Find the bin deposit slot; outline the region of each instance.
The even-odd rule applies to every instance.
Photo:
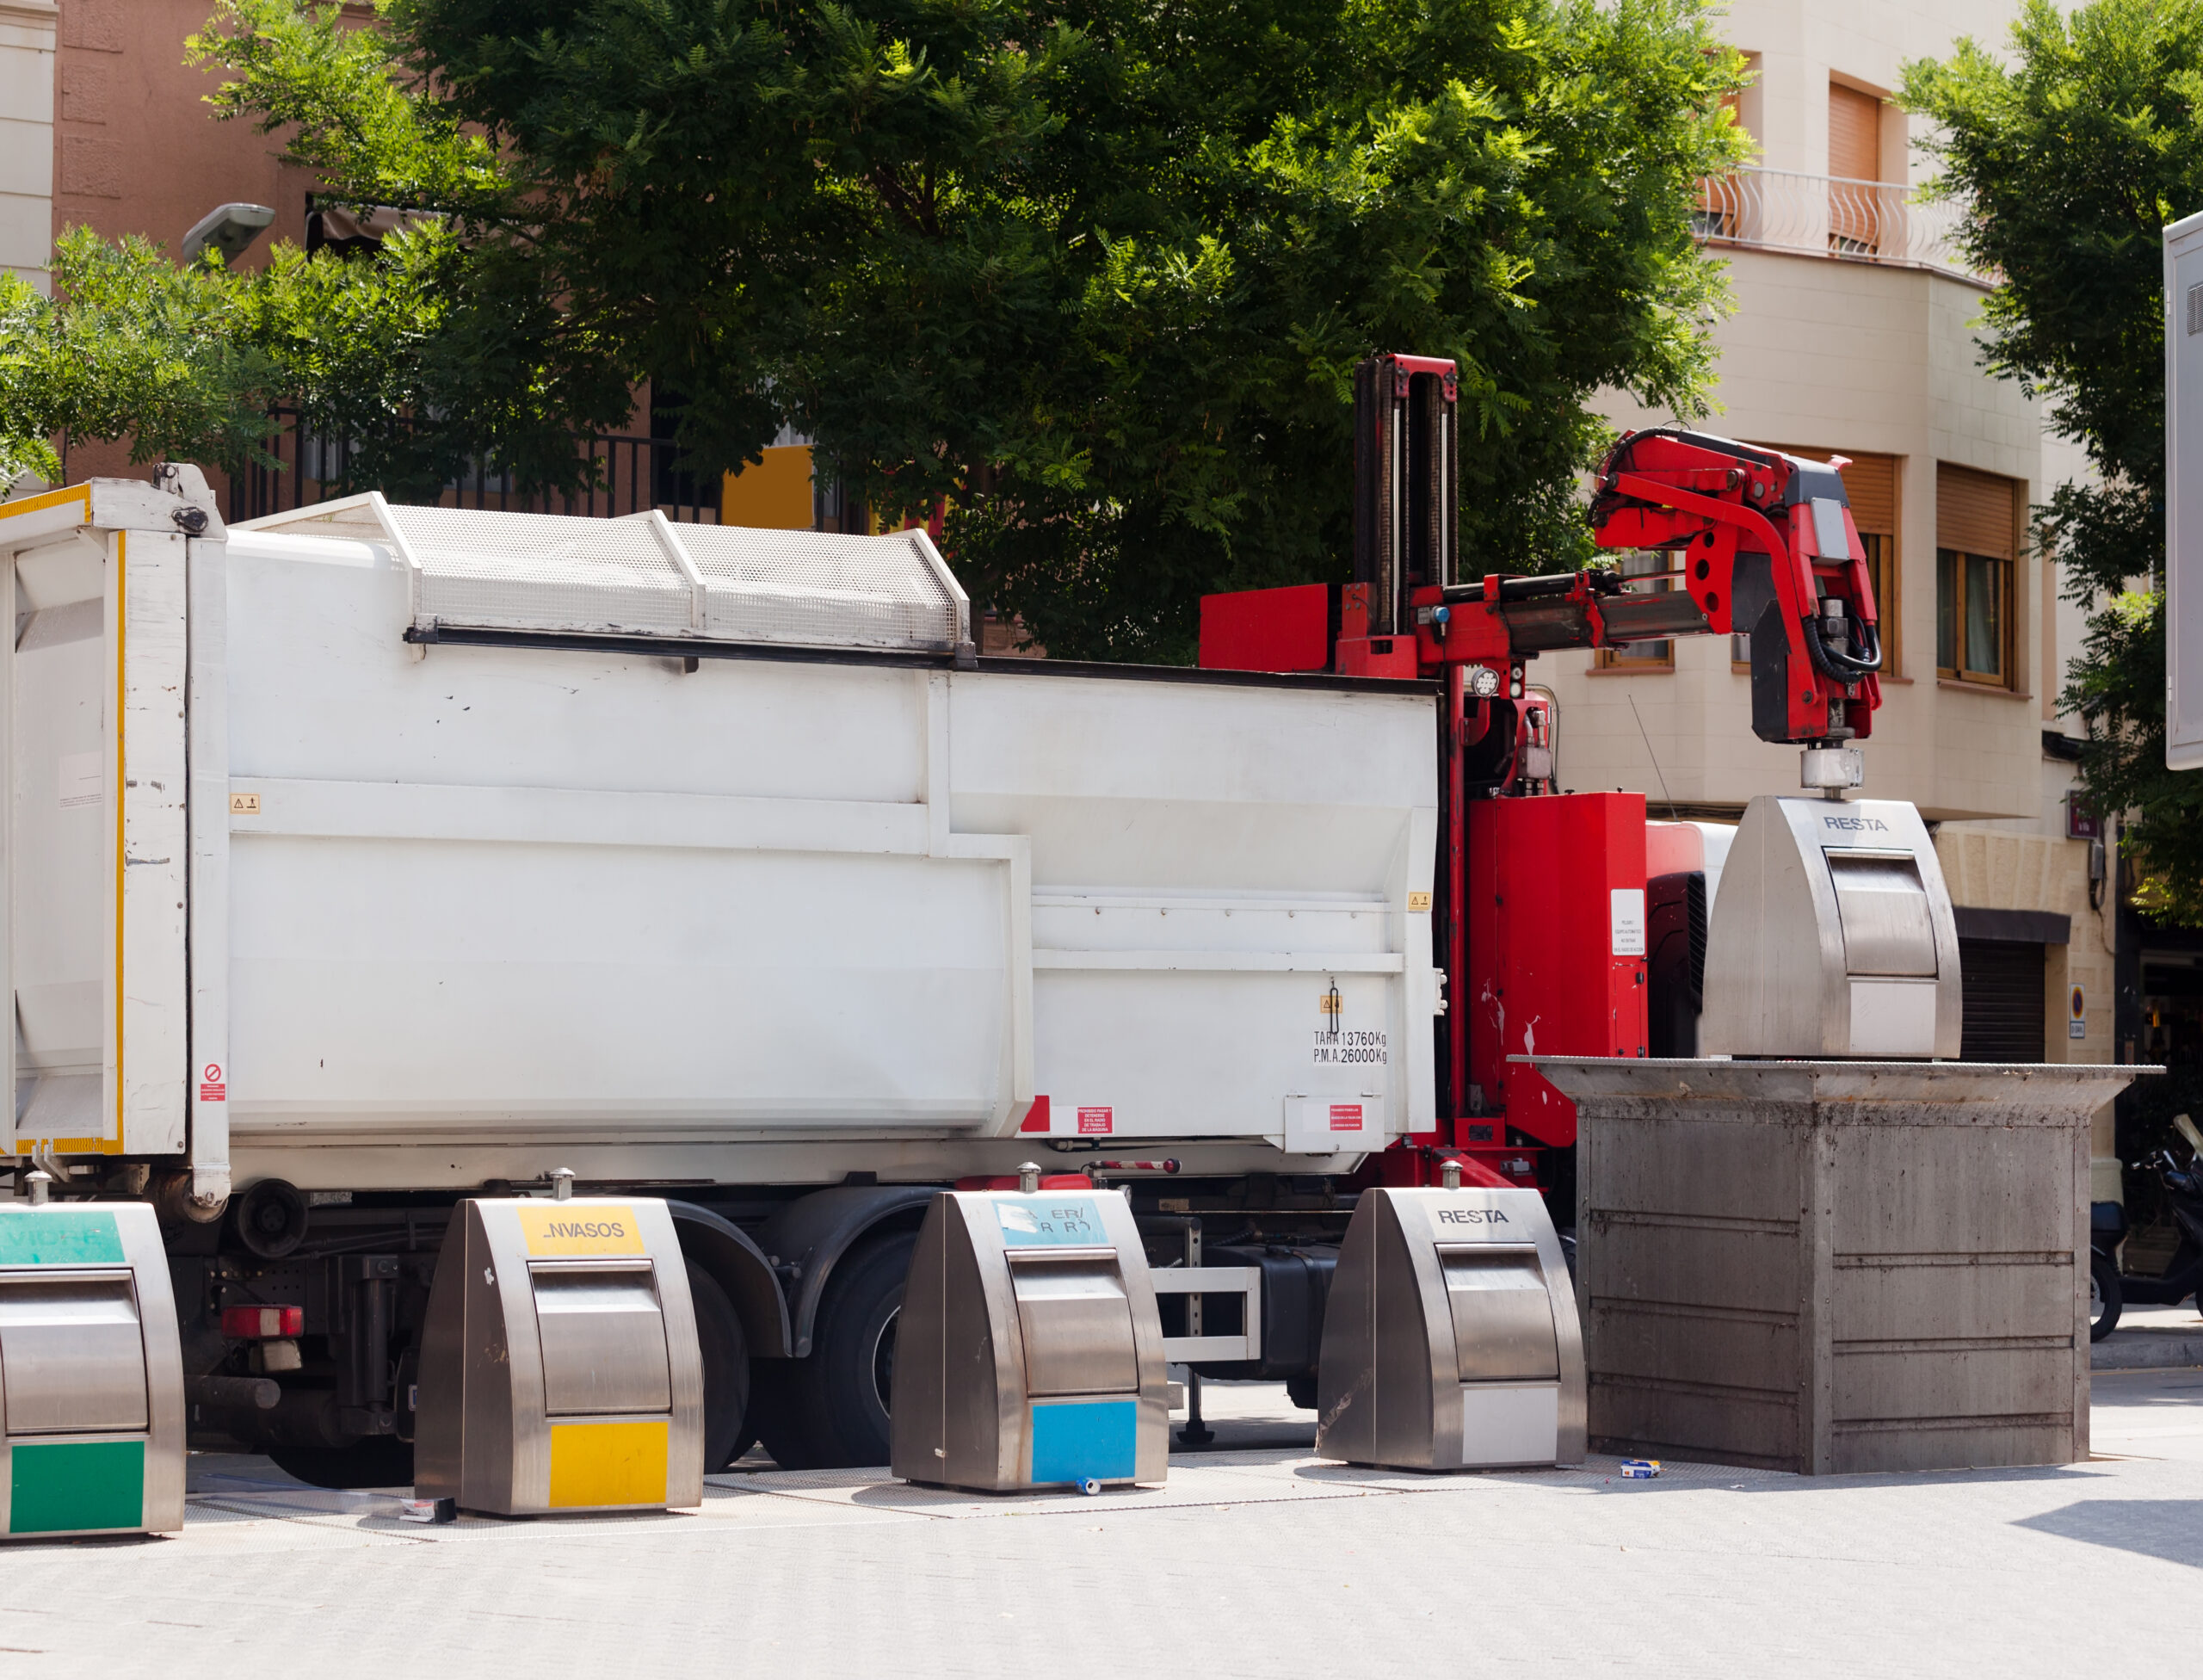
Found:
[[[552,1415],[664,1412],[671,1408],[669,1353],[663,1319],[650,1261],[618,1265],[530,1267],[545,1377],[546,1411]]]
[[[1824,853],[1837,899],[1848,972],[1852,974],[1935,977],[1937,968],[1931,905],[1916,860],[1907,853],[1830,850]]]
[[[1476,1245],[1441,1247],[1439,1252],[1453,1326],[1459,1379],[1463,1383],[1508,1380],[1558,1380],[1559,1367],[1552,1309],[1535,1248],[1525,1246]]]
[[[1076,1257],[1012,1255],[1011,1274],[1024,1348],[1027,1393],[1034,1397],[1131,1393],[1139,1387],[1130,1303],[1114,1255]]]
[[[0,1278],[0,1381],[4,1383],[5,1427],[9,1434],[141,1430],[149,1428],[145,1346],[131,1276],[127,1271]]]

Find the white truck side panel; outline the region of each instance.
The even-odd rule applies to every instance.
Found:
[[[1406,908],[1429,884],[1435,800],[1432,707],[1422,695],[708,658],[695,673],[649,654],[436,645],[420,659],[400,639],[410,610],[404,565],[376,544],[238,532],[227,546],[227,788],[249,807],[228,818],[228,1115],[239,1150],[265,1161],[300,1143],[347,1153],[408,1141],[424,1182],[491,1146],[744,1146],[776,1176],[810,1137],[822,1177],[847,1164],[846,1140],[1013,1138],[1041,1095],[1056,1135],[1285,1147],[1287,1113],[1334,1117],[1295,1139],[1303,1155],[1345,1159],[1429,1120],[1429,917]],[[713,1175],[749,1176],[730,1152]]]

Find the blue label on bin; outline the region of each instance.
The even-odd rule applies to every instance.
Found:
[[[1090,1196],[1052,1196],[1042,1195],[996,1202],[996,1212],[1005,1247],[1109,1245],[1095,1202]]]
[[[1130,1480],[1137,1472],[1137,1404],[1130,1399],[1036,1405],[1031,1410],[1032,1441],[1032,1480],[1036,1484],[1075,1483],[1090,1477],[1104,1480]]]

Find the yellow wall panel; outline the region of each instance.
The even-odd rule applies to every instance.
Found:
[[[753,528],[808,530],[814,525],[811,450],[808,444],[766,448],[762,462],[724,477],[720,522]]]

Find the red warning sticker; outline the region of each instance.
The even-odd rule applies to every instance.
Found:
[[[200,1088],[200,1101],[212,1102],[226,1102],[226,1087],[222,1067],[219,1064],[209,1062],[202,1068],[202,1080]]]
[[[1330,1129],[1334,1132],[1358,1132],[1363,1129],[1363,1105],[1357,1103],[1348,1104],[1331,1104],[1329,1108]]]
[[[1077,1133],[1083,1135],[1111,1134],[1114,1129],[1114,1108],[1106,1107],[1081,1107],[1077,1110]]]

